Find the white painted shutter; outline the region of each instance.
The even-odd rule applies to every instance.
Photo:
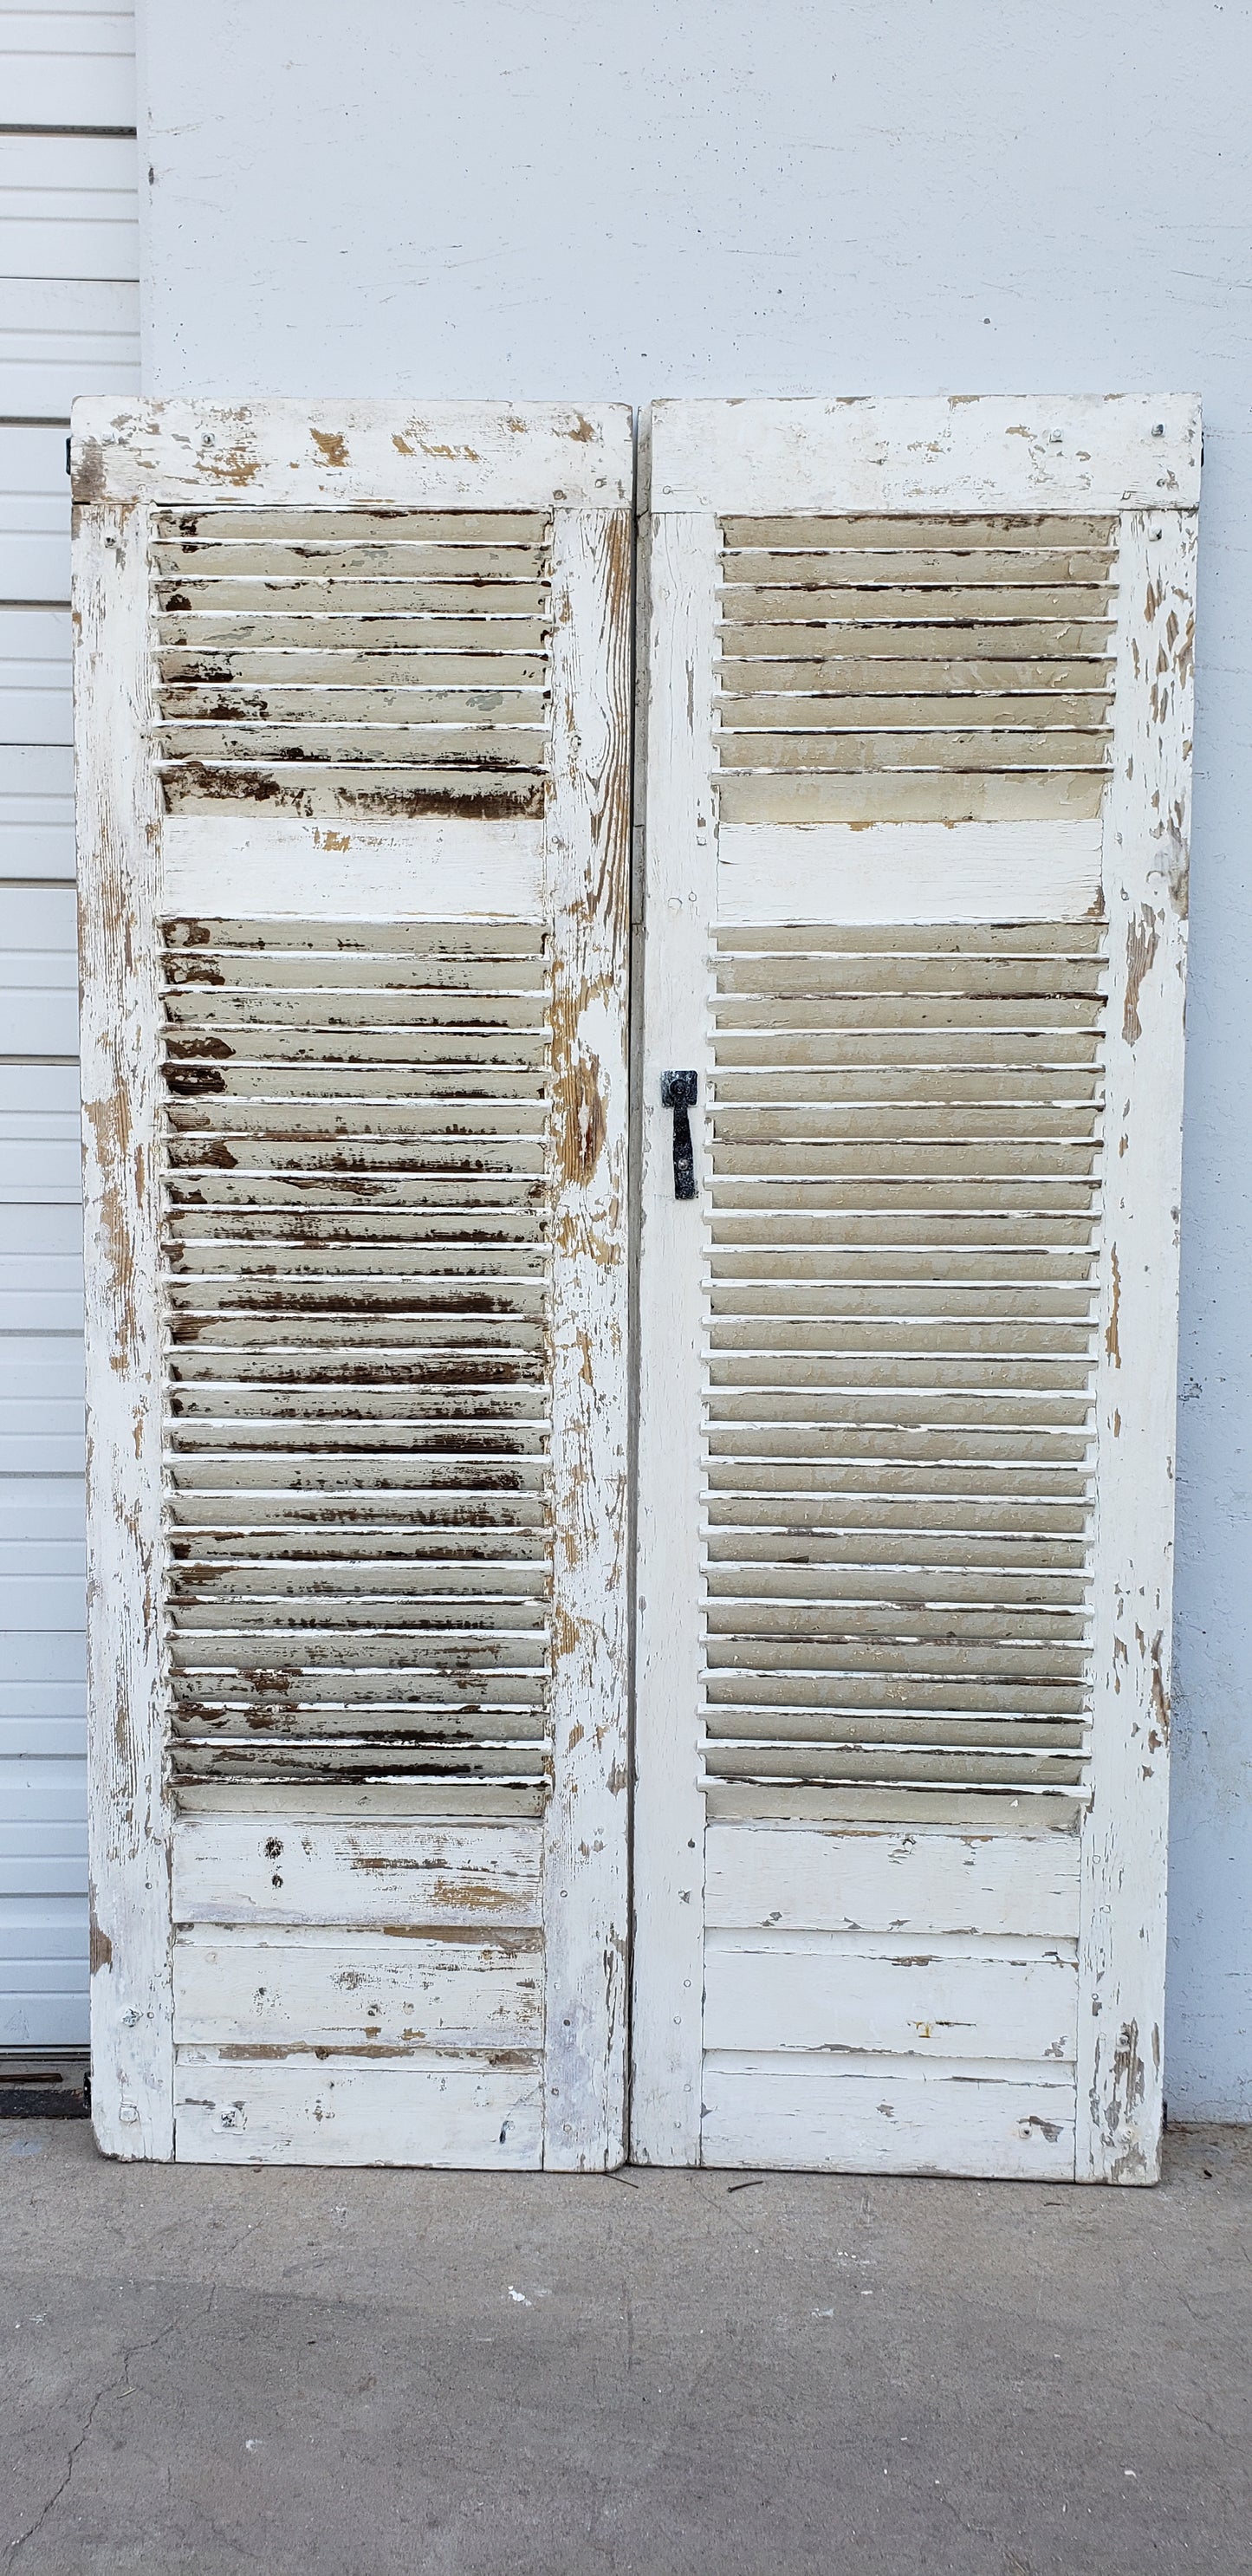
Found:
[[[76,415],[79,801],[87,1205],[94,2103],[99,2139],[113,2153],[208,2158],[603,2167],[623,2152],[625,1047],[630,419],[623,411],[85,405]]]
[[[1173,400],[662,404],[652,412],[647,631],[647,845],[641,1288],[634,2153],[652,2160],[1151,2179],[1159,2143],[1176,1269],[1197,415]],[[694,1202],[676,1197],[667,1073],[695,1076]]]

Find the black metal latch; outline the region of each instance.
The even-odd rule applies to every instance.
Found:
[[[676,1200],[694,1200],[697,1194],[694,1167],[694,1151],[688,1111],[696,1105],[698,1085],[697,1073],[693,1069],[663,1072],[661,1079],[662,1106],[673,1111],[673,1159],[674,1195]]]

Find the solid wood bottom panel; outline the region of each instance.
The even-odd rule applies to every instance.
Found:
[[[1076,2054],[1077,1968],[1071,1944],[1068,1956],[1039,1952],[1022,1956],[945,1955],[939,1941],[914,1935],[889,1955],[862,1955],[842,1947],[803,1946],[803,1935],[712,1935],[705,1949],[705,2047],[730,2051],[843,2050],[1073,2064]]]
[[[872,2076],[794,2072],[781,2062],[776,2072],[706,2066],[703,2085],[702,2161],[705,2165],[1033,2180],[1073,2180],[1075,2150],[1075,2097],[1073,2083]]]
[[[175,2026],[180,2044],[215,2048],[358,2047],[501,2049],[535,2048],[542,2042],[543,1960],[537,1934],[496,1936],[446,1929],[436,1938],[300,1929],[192,1931],[177,1939],[174,1956]]]
[[[228,1813],[184,1816],[174,1835],[173,1908],[175,1922],[395,1926],[406,1929],[457,1924],[487,1932],[537,1926],[540,1919],[541,1828],[533,1824],[426,1824],[368,1816],[340,1822],[293,1805],[250,1817]]]
[[[1030,1934],[1042,1938],[1075,1940],[1078,1932],[1078,1840],[1072,1835],[855,1829],[819,1829],[711,1824],[706,1837],[706,1919],[710,1928],[765,1928],[918,1933]]]
[[[429,2065],[327,2062],[310,2058],[248,2063],[179,2056],[176,2068],[176,2158],[195,2162],[464,2167],[494,2169],[538,2169],[542,2160],[542,2086],[538,2060],[503,2067],[479,2064]]]

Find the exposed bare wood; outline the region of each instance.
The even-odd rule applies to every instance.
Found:
[[[147,512],[111,507],[91,510],[79,525],[75,562],[76,701],[81,732],[78,801],[87,1376],[91,1390],[88,1448],[89,1807],[92,1922],[93,2119],[99,2145],[114,2156],[169,2158],[173,2152],[173,2047],[168,1884],[170,1817],[164,1770],[164,1591],[160,1518],[159,1097],[157,942],[158,799],[145,735],[151,703],[146,630]]]

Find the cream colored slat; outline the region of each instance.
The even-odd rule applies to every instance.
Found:
[[[307,1087],[276,1100],[265,1095],[253,1081],[228,1096],[203,1087],[190,1094],[177,1084],[167,1109],[168,1132],[188,1138],[224,1136],[234,1142],[254,1137],[325,1141],[345,1136],[375,1140],[394,1136],[403,1143],[416,1137],[451,1146],[464,1138],[519,1142],[542,1136],[545,1112],[543,1098],[513,1103],[488,1092],[455,1100],[431,1100],[426,1086],[414,1097],[386,1098],[376,1082],[373,1092],[359,1091],[344,1096],[329,1073],[323,1088],[310,1098]]]
[[[1086,1564],[1085,1518],[1079,1510],[1073,1516],[1073,1535],[1066,1537],[1021,1524],[1011,1529],[992,1523],[967,1528],[960,1519],[955,1532],[945,1529],[923,1505],[877,1515],[864,1506],[856,1514],[816,1513],[799,1499],[771,1513],[757,1509],[733,1518],[720,1506],[717,1526],[706,1539],[708,1565],[838,1567],[891,1565],[897,1568],[984,1567],[1046,1574],[1051,1569],[1081,1574]],[[901,1546],[900,1529],[906,1530],[909,1539]]]
[[[857,615],[749,620],[722,619],[718,668],[724,675],[736,665],[763,660],[851,663],[881,660],[921,665],[921,675],[952,660],[976,664],[985,662],[1021,672],[1036,665],[1058,671],[1068,665],[1094,663],[1105,669],[1114,655],[1113,620],[1099,611],[1038,620],[1028,603],[1017,617],[985,622],[961,619],[960,625],[861,619]],[[1020,685],[995,672],[992,686]]]
[[[915,1442],[912,1456],[881,1456],[881,1447],[869,1448],[862,1434],[855,1455],[846,1439],[833,1456],[828,1438],[807,1456],[762,1455],[759,1439],[754,1442],[755,1455],[744,1456],[742,1440],[730,1439],[721,1453],[710,1436],[706,1476],[710,1495],[738,1497],[731,1517],[738,1519],[747,1507],[775,1508],[780,1500],[798,1504],[819,1497],[841,1510],[846,1500],[877,1510],[879,1499],[921,1501],[927,1509],[950,1502],[990,1511],[1009,1507],[1030,1511],[1043,1506],[1085,1511],[1085,1494],[1069,1485],[1070,1467],[1086,1458],[1085,1444],[1071,1444],[1070,1455],[1055,1444],[1032,1444],[1043,1453],[1035,1462],[989,1458],[980,1461],[922,1454]]]
[[[738,1553],[712,1555],[706,1579],[710,1604],[722,1599],[751,1623],[768,1611],[772,1623],[790,1617],[787,1604],[814,1608],[823,1603],[883,1603],[939,1609],[958,1602],[1084,1614],[1090,1585],[1080,1550],[1071,1568],[1004,1566],[991,1561],[972,1564],[952,1551],[946,1559],[927,1563],[922,1541],[917,1550],[897,1550],[895,1563],[880,1541],[877,1555],[867,1554],[853,1562],[812,1556],[789,1563]]]
[[[1083,1762],[1071,1756],[1018,1755],[1002,1747],[994,1753],[909,1751],[897,1754],[878,1746],[864,1754],[811,1745],[755,1749],[723,1745],[710,1749],[709,1774],[729,1781],[803,1778],[807,1782],[913,1786],[946,1785],[955,1789],[1024,1788],[1074,1791],[1082,1784]]]
[[[259,544],[298,541],[354,542],[366,533],[382,542],[405,538],[406,531],[426,543],[542,545],[549,531],[547,513],[528,511],[409,511],[400,506],[344,510],[222,505],[155,510],[154,522],[160,541],[245,539]]]
[[[527,987],[533,990],[536,931],[530,923],[486,922],[387,921],[383,920],[331,922],[325,918],[265,918],[253,921],[219,914],[209,919],[177,913],[164,919],[161,932],[166,950],[300,952],[311,966],[323,956],[386,956],[398,952],[410,960],[455,973],[472,971],[472,960],[513,961]]]
[[[916,1714],[896,1709],[886,1713],[830,1709],[773,1707],[770,1712],[769,1746],[776,1749],[784,1742],[840,1748],[873,1756],[876,1747],[907,1757],[917,1752],[995,1751],[1007,1742],[1015,1755],[1081,1753],[1087,1721],[1082,1717],[1035,1719],[1001,1711],[991,1718],[935,1713]],[[757,1742],[757,1718],[751,1710],[720,1709],[706,1748],[711,1767],[723,1776],[722,1753],[727,1746]]]
[[[832,727],[814,732],[757,729],[739,732],[728,722],[719,733],[723,771],[800,771],[808,774],[898,772],[1104,771],[1108,764],[1106,731],[1094,727],[1083,731],[1021,731],[958,729],[846,731]],[[219,744],[206,734],[206,757],[247,757],[247,744],[223,735]],[[196,744],[188,734],[170,742],[170,750],[195,757]],[[362,732],[360,757],[371,756]],[[269,747],[276,757],[281,747],[277,740]],[[352,737],[352,756],[356,756],[356,736]]]
[[[847,1349],[899,1330],[928,1336],[925,1347],[941,1347],[944,1333],[952,1333],[951,1349],[973,1347],[983,1329],[1006,1333],[1005,1348],[1032,1347],[1036,1334],[1061,1333],[1060,1347],[1069,1347],[1074,1333],[1094,1320],[1090,1287],[1060,1270],[1027,1284],[996,1279],[912,1279],[836,1283],[803,1277],[789,1282],[788,1307],[798,1329],[822,1322],[848,1331]],[[709,1308],[727,1348],[737,1336],[746,1340],[757,1318],[770,1327],[781,1331],[776,1291],[751,1277],[722,1251],[710,1268]]]
[[[719,785],[719,811],[723,823],[744,824],[997,821],[1091,819],[1101,811],[1104,772],[1054,770],[1010,775],[947,776],[903,773],[853,776],[735,772],[722,775]]]
[[[1085,583],[1053,579],[1052,586],[979,583],[977,565],[963,567],[954,563],[948,584],[918,587],[890,577],[858,587],[844,580],[837,557],[832,559],[825,578],[792,585],[779,581],[725,583],[722,592],[724,639],[728,630],[750,634],[755,626],[799,628],[811,621],[852,625],[887,624],[893,628],[922,627],[942,644],[955,626],[963,629],[972,624],[1096,623],[1108,614],[1107,585],[1097,576]]]
[[[1103,923],[1092,919],[1055,921],[1033,920],[979,923],[974,939],[967,924],[864,924],[824,923],[805,925],[802,942],[792,930],[746,925],[718,926],[716,960],[769,955],[822,961],[829,955],[847,958],[863,955],[961,956],[969,970],[980,960],[1008,953],[1020,958],[1087,957],[1101,951],[1106,935]]]
[[[1056,1647],[1065,1657],[1084,1648],[1088,1615],[1080,1597],[1074,1608],[1043,1606],[1030,1599],[1011,1625],[1014,1647],[1001,1649],[1008,1603],[982,1608],[988,1586],[974,1586],[972,1599],[961,1604],[957,1590],[939,1580],[927,1588],[882,1582],[826,1588],[815,1580],[808,1598],[761,1599],[752,1574],[744,1586],[711,1584],[707,1607],[709,1639],[742,1639],[739,1661],[781,1670],[796,1646],[807,1657],[813,1624],[819,1621],[825,1641],[836,1648],[847,1638],[858,1650],[863,1642],[881,1638],[908,1640],[912,1658],[923,1665],[930,1641],[947,1646],[959,1632],[961,1654],[986,1645],[1014,1656],[1027,1647],[1041,1650]],[[919,1590],[927,1606],[918,1607]]]
[[[852,996],[882,996],[888,1007],[883,1016],[934,996],[951,997],[955,1004],[1006,998],[1018,1006],[1018,1025],[1031,1026],[1038,1005],[1061,1000],[1087,1000],[1107,988],[1107,971],[1099,956],[1009,955],[973,956],[954,948],[946,954],[930,954],[920,934],[911,950],[901,946],[843,954],[829,951],[804,959],[794,954],[759,952],[718,962],[719,1018],[733,1026],[735,999],[754,1005],[775,994],[816,1008]],[[503,973],[497,980],[509,990]]]
[[[740,724],[752,724],[757,704],[780,725],[787,721],[783,703],[792,697],[821,711],[821,723],[842,704],[864,704],[866,725],[880,721],[880,701],[955,710],[951,721],[975,721],[975,701],[1005,709],[1004,723],[1017,723],[1021,702],[1040,705],[1043,723],[1058,705],[1073,705],[1076,724],[1093,714],[1102,722],[1110,684],[1111,658],[1092,650],[1088,658],[1016,658],[1000,653],[964,658],[965,646],[942,655],[908,650],[915,637],[906,630],[895,652],[890,649],[891,636],[880,631],[863,642],[861,630],[810,628],[789,647],[774,640],[774,649],[757,648],[758,629],[743,629],[736,640],[745,648],[736,654],[725,650],[716,665],[722,708],[733,708]]]
[[[931,1015],[920,1025],[894,1029],[842,1019],[827,1026],[808,1027],[801,1036],[785,1027],[775,1029],[771,1044],[753,1027],[727,1028],[719,1039],[719,1081],[727,1072],[760,1070],[780,1082],[789,1081],[797,1066],[811,1067],[815,1074],[842,1074],[851,1089],[863,1073],[937,1073],[945,1083],[954,1064],[972,1073],[981,1068],[1008,1078],[1020,1069],[1046,1079],[1053,1073],[1067,1078],[1096,1066],[1097,1044],[1090,1032],[1080,1026],[1036,1025],[1028,1030],[1002,1029],[982,1018],[979,1025],[952,1029]]]
[[[241,1104],[241,1115],[250,1118],[276,1103],[333,1104],[335,1114],[352,1115],[345,1103],[372,1103],[384,1118],[417,1130],[456,1122],[458,1113],[490,1119],[496,1130],[538,1122],[547,1090],[542,1069],[484,1067],[477,1075],[462,1066],[381,1067],[248,1062],[237,1052],[224,1061],[167,1059],[165,1070],[171,1124],[182,1126],[194,1124],[180,1104],[187,1102],[202,1106],[207,1117],[223,1118],[227,1101]]]
[[[418,985],[403,982],[392,967],[393,981],[298,984],[275,976],[268,982],[211,982],[207,974],[172,979],[166,993],[166,1019],[174,1029],[198,1030],[222,1047],[229,1047],[234,1029],[248,1029],[267,1043],[270,1029],[313,1032],[362,1029],[371,1048],[378,1028],[414,1026],[440,1032],[445,1056],[451,1053],[459,1030],[527,1030],[533,1040],[536,992],[502,975],[498,988],[488,991],[471,981],[443,984],[428,976]]]
[[[259,578],[267,584],[333,580],[354,575],[411,580],[427,578],[463,580],[488,587],[515,580],[536,586],[546,571],[547,557],[543,544],[434,541],[395,523],[371,535],[346,531],[297,537],[280,527],[233,537],[214,530],[173,543],[160,533],[151,550],[151,564],[157,584],[182,586],[243,576]]]
[[[341,1596],[381,1601],[392,1595],[412,1599],[416,1583],[426,1597],[452,1598],[470,1594],[501,1601],[542,1601],[547,1587],[546,1569],[523,1556],[511,1559],[498,1549],[448,1553],[448,1540],[424,1550],[400,1537],[391,1555],[379,1556],[376,1538],[363,1546],[359,1534],[343,1532],[344,1553],[340,1562],[324,1553],[324,1533],[318,1532],[316,1553],[311,1553],[307,1536],[302,1546],[274,1547],[268,1534],[256,1542],[254,1554],[235,1548],[209,1555],[199,1541],[195,1554],[175,1551],[170,1581],[187,1609],[240,1602],[338,1602]]]
[[[885,1136],[878,1121],[866,1139],[856,1125],[800,1109],[761,1113],[759,1127],[754,1127],[750,1112],[713,1117],[720,1171],[726,1180],[771,1176],[783,1181],[875,1173],[885,1184],[927,1173],[940,1180],[968,1174],[971,1179],[1010,1176],[1045,1178],[1090,1174],[1097,1158],[1098,1136],[1075,1134],[1072,1119],[1048,1124],[1036,1116],[997,1120],[990,1132],[970,1133],[963,1116],[937,1118],[935,1135],[909,1136],[910,1118],[898,1118]],[[223,1120],[220,1133],[233,1134],[232,1126]]]
[[[494,1385],[541,1377],[542,1325],[504,1312],[496,1319],[448,1316],[438,1305],[410,1307],[406,1323],[386,1310],[379,1314],[308,1313],[305,1299],[274,1310],[257,1301],[232,1319],[205,1320],[198,1298],[173,1302],[173,1366],[180,1382],[212,1377],[266,1379],[273,1364],[273,1383],[293,1383],[292,1368],[308,1363],[311,1385],[330,1379],[338,1366],[350,1366],[358,1383],[380,1385],[438,1372],[442,1383],[473,1383],[480,1366]]]
[[[170,766],[156,763],[170,812],[216,812],[224,797],[261,802],[269,812],[325,818],[354,813],[364,817],[447,816],[487,819],[521,815],[539,819],[544,812],[545,782],[539,774],[406,767],[402,762],[380,767],[255,760],[232,765],[195,761]]]
[[[1094,1068],[1058,1069],[1052,1072],[961,1071],[939,1068],[848,1067],[841,1070],[809,1074],[801,1087],[793,1073],[758,1068],[719,1071],[713,1116],[721,1133],[733,1133],[735,1118],[762,1121],[762,1132],[800,1132],[806,1123],[816,1124],[820,1113],[830,1134],[880,1134],[906,1140],[917,1134],[1049,1133],[1065,1123],[1071,1133],[1087,1134],[1097,1121],[1103,1092]]]
[[[400,564],[367,579],[320,574],[315,568],[272,576],[259,565],[253,574],[216,577],[207,556],[183,574],[156,575],[153,600],[162,616],[194,616],[199,610],[219,618],[226,612],[255,613],[258,609],[321,616],[380,613],[394,617],[427,614],[538,621],[545,615],[547,586],[536,577],[477,582],[472,575],[459,579],[440,572],[425,576]],[[1080,593],[1073,604],[1056,608],[1057,615],[1085,614]],[[1041,594],[1038,614],[1050,613]]]
[[[329,688],[372,699],[376,689],[387,700],[399,695],[434,701],[453,696],[460,702],[479,693],[531,703],[542,698],[546,674],[542,653],[501,645],[476,652],[372,645],[368,631],[340,645],[304,642],[166,646],[158,658],[165,702],[171,715],[193,711],[186,701],[217,700],[222,689],[266,698],[273,706],[275,692],[304,701],[304,692]],[[410,645],[421,646],[421,636],[414,635]]]
[[[990,1289],[1024,1292],[1055,1287],[1068,1296],[1080,1289],[1089,1297],[1088,1228],[1052,1231],[1045,1243],[1034,1230],[1023,1248],[998,1225],[994,1246],[977,1241],[961,1246],[933,1240],[920,1248],[915,1235],[885,1249],[859,1227],[856,1239],[831,1243],[789,1221],[773,1243],[747,1220],[724,1218],[710,1263],[711,1281],[730,1287],[769,1280],[775,1251],[785,1244],[789,1276],[797,1283],[853,1293],[889,1287],[912,1297],[916,1288],[933,1282],[936,1299],[973,1298]]]
[[[500,686],[481,677],[460,689],[397,685],[392,679],[374,686],[316,683],[304,676],[301,686],[292,681],[264,688],[239,684],[167,685],[162,694],[166,726],[172,733],[190,725],[309,727],[320,737],[326,728],[381,726],[467,730],[476,740],[488,726],[497,745],[501,729],[542,727],[545,721],[543,690]]]
[[[278,1560],[315,1543],[326,1559],[342,1555],[351,1562],[363,1546],[368,1555],[428,1543],[460,1545],[468,1558],[494,1543],[527,1545],[525,1536],[542,1523],[542,1502],[534,1493],[427,1491],[423,1496],[375,1486],[369,1477],[353,1492],[335,1494],[289,1492],[260,1495],[253,1490],[196,1492],[188,1486],[175,1487],[168,1496],[172,1554],[176,1562],[188,1549],[237,1548]]]
[[[364,1276],[342,1278],[343,1295],[316,1292],[300,1281],[237,1287],[228,1279],[186,1277],[171,1282],[170,1309],[174,1344],[193,1339],[215,1352],[255,1342],[268,1326],[272,1338],[285,1338],[310,1351],[342,1338],[339,1319],[353,1321],[361,1342],[370,1346],[411,1348],[420,1334],[428,1346],[494,1344],[507,1348],[531,1343],[529,1333],[512,1334],[511,1323],[540,1315],[543,1284],[537,1279],[523,1286],[493,1281],[493,1295],[456,1280],[423,1282],[436,1293],[370,1298],[370,1282]],[[400,1285],[393,1273],[387,1273],[389,1287]]]
[[[543,725],[506,727],[484,717],[474,724],[432,722],[409,725],[397,720],[337,722],[316,714],[285,722],[254,720],[237,726],[164,722],[156,728],[164,767],[170,762],[303,765],[307,763],[415,766],[426,768],[535,770],[543,766]],[[1058,762],[1068,760],[1070,737],[1056,736]],[[967,768],[979,765],[972,757],[958,764]]]
[[[723,1357],[731,1353],[814,1352],[833,1355],[871,1352],[879,1356],[918,1357],[929,1351],[952,1359],[986,1350],[1004,1359],[1026,1352],[1060,1360],[1088,1353],[1091,1327],[1084,1311],[1071,1322],[1044,1312],[1037,1321],[1010,1323],[1003,1310],[987,1312],[993,1301],[983,1296],[981,1310],[939,1319],[910,1313],[908,1296],[897,1295],[873,1320],[852,1319],[843,1300],[831,1309],[830,1296],[791,1295],[789,1321],[765,1304],[766,1291],[721,1292],[711,1298],[714,1348]]]
[[[462,1629],[468,1635],[497,1630],[523,1634],[543,1627],[546,1615],[542,1585],[531,1599],[516,1591],[498,1592],[488,1583],[446,1592],[420,1578],[418,1596],[406,1595],[397,1587],[378,1590],[363,1571],[356,1590],[268,1593],[262,1588],[247,1592],[234,1589],[203,1598],[198,1587],[173,1583],[179,1629],[189,1638],[195,1632],[212,1630],[215,1634],[267,1632],[274,1627],[276,1610],[288,1627],[320,1632],[340,1629],[442,1632]]]
[[[452,1780],[467,1788],[481,1785],[491,1794],[522,1783],[538,1787],[550,1777],[550,1770],[532,1756],[487,1750],[476,1753],[429,1753],[409,1745],[389,1743],[375,1747],[341,1742],[309,1746],[274,1743],[266,1748],[236,1741],[180,1743],[180,1782],[241,1781],[292,1790],[324,1784],[407,1780],[411,1789],[425,1791],[430,1812],[438,1812],[440,1786]]]
[[[409,1429],[401,1447],[391,1454],[378,1442],[364,1455],[354,1455],[350,1447],[320,1455],[305,1449],[232,1450],[223,1445],[174,1449],[167,1460],[167,1477],[175,1495],[193,1498],[193,1508],[200,1509],[201,1498],[221,1497],[254,1518],[260,1497],[269,1493],[281,1510],[289,1497],[307,1495],[401,1493],[416,1506],[436,1493],[532,1496],[542,1491],[547,1476],[543,1459],[499,1447],[492,1455],[482,1445],[474,1455],[415,1443]]]
[[[542,1740],[544,1690],[542,1669],[517,1663],[468,1665],[463,1654],[449,1670],[435,1655],[420,1656],[414,1646],[406,1659],[376,1660],[364,1650],[306,1665],[186,1658],[172,1671],[170,1686],[175,1711],[192,1729],[211,1725],[246,1740],[252,1726],[264,1738],[286,1717],[290,1731],[350,1738],[376,1733],[413,1734],[428,1726],[437,1735],[458,1728],[467,1712],[488,1711],[492,1738]]]
[[[815,1658],[803,1666],[793,1660],[781,1671],[764,1667],[741,1670],[722,1659],[710,1672],[708,1695],[711,1728],[730,1727],[734,1712],[743,1712],[740,1722],[752,1729],[760,1712],[780,1712],[780,1727],[789,1728],[791,1711],[802,1712],[802,1729],[812,1736],[823,1715],[831,1711],[986,1715],[999,1720],[1024,1716],[1082,1720],[1090,1699],[1079,1681],[1050,1679],[1023,1681],[1020,1676],[990,1677],[978,1670],[901,1675],[890,1657],[853,1666]]]
[[[729,1036],[758,1029],[873,1032],[884,1020],[897,1036],[916,1030],[962,1028],[1018,1039],[1051,1029],[1089,1031],[1092,992],[1057,990],[1068,979],[1024,972],[1024,993],[1012,984],[1013,968],[975,980],[968,994],[952,982],[899,992],[873,959],[863,968],[863,980],[814,979],[815,990],[797,991],[800,978],[793,967],[762,976],[755,993],[744,989],[745,978],[729,974],[719,1005],[719,1020]],[[892,959],[896,986],[907,982],[908,962]],[[1087,970],[1091,989],[1099,986],[1096,968]]]
[[[389,676],[392,655],[456,653],[478,658],[484,678],[489,681],[500,659],[521,654],[538,660],[546,675],[547,625],[541,616],[519,614],[505,616],[413,610],[401,616],[381,605],[373,612],[317,611],[310,605],[301,612],[258,604],[250,609],[200,608],[194,611],[166,610],[154,616],[154,639],[162,672],[168,671],[170,654],[217,661],[218,655],[288,650],[369,654],[380,682]]]
[[[264,1023],[264,995],[304,992],[314,1008],[324,994],[332,998],[338,988],[456,995],[454,1010],[494,1009],[499,994],[524,995],[532,1002],[543,990],[543,964],[535,952],[493,956],[479,951],[460,957],[418,942],[379,944],[380,953],[368,953],[359,938],[341,949],[326,939],[291,948],[278,940],[234,948],[227,940],[215,940],[210,949],[179,941],[178,930],[195,926],[170,924],[166,965],[167,993],[172,994],[189,987],[249,996],[249,1007]]]
[[[886,515],[861,512],[844,515],[724,516],[721,523],[725,548],[734,551],[761,549],[804,550],[851,544],[870,549],[924,550],[942,546],[958,551],[988,547],[1028,552],[1041,548],[1112,547],[1118,523],[1112,518],[1021,512],[990,514],[965,513]]]
[[[1106,693],[996,696],[989,692],[967,695],[939,689],[927,673],[934,694],[860,696],[839,691],[820,697],[787,691],[785,681],[751,695],[728,689],[721,695],[721,741],[726,759],[750,766],[744,739],[758,731],[772,739],[785,732],[802,737],[855,736],[880,731],[888,735],[958,734],[976,728],[992,734],[1087,733],[1107,738]]]
[[[981,543],[972,531],[968,544],[863,544],[854,529],[832,529],[826,544],[778,546],[763,544],[724,547],[720,596],[730,605],[739,591],[767,589],[809,590],[834,584],[879,591],[933,587],[949,592],[956,583],[1049,589],[1061,585],[1105,586],[1114,560],[1110,543],[1050,541],[1045,531],[1038,545],[1001,547],[990,530]]]

